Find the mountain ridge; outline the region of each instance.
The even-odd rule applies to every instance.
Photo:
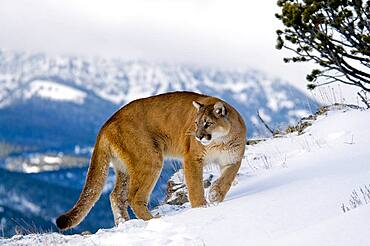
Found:
[[[59,149],[73,148],[77,144],[89,146],[93,145],[97,131],[109,116],[123,105],[135,99],[172,91],[192,91],[219,97],[230,103],[242,114],[249,128],[249,136],[260,134],[265,130],[259,123],[256,113],[257,109],[266,122],[274,126],[291,123],[315,110],[317,103],[311,99],[307,95],[288,83],[279,79],[271,79],[263,73],[255,71],[227,70],[219,70],[208,68],[200,68],[184,65],[174,65],[127,61],[115,59],[109,60],[98,58],[85,59],[76,57],[51,57],[41,54],[6,52],[0,50],[0,112],[2,116],[0,120],[0,129],[0,141],[19,144],[24,143]],[[50,136],[56,140],[49,142]],[[59,126],[64,126],[62,131]]]

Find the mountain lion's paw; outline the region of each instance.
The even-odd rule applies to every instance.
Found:
[[[216,204],[220,203],[223,199],[223,197],[219,187],[217,185],[213,185],[215,186],[211,187],[210,192],[209,190],[208,198],[211,203]]]

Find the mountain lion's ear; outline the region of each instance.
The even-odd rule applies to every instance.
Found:
[[[226,116],[227,112],[225,105],[221,102],[217,102],[214,106],[214,111],[213,111],[216,117],[222,117]]]
[[[194,101],[193,102],[192,101],[193,105],[197,110],[197,111],[201,110],[199,109],[202,108],[204,105],[198,102]]]

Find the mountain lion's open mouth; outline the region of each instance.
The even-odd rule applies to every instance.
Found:
[[[208,145],[212,142],[212,139],[208,140],[206,138],[200,139],[197,137],[196,136],[196,140],[200,142],[201,144],[205,146]]]

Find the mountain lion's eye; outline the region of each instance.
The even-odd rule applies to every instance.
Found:
[[[212,125],[212,123],[210,122],[206,122],[205,121],[204,126],[205,129]]]

